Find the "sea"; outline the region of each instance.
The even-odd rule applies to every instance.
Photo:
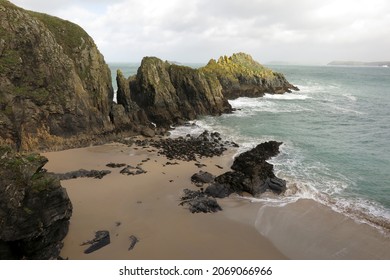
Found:
[[[278,95],[267,94],[259,98],[240,98],[229,101],[233,108],[238,109],[233,113],[214,117],[206,116],[194,121],[195,126],[178,127],[172,131],[172,137],[190,134],[198,134],[206,130],[220,132],[225,139],[234,141],[240,145],[238,153],[248,150],[265,141],[274,140],[283,142],[280,154],[268,162],[274,164],[275,174],[288,182],[288,190],[285,195],[279,197],[271,196],[251,200],[256,202],[285,205],[303,198],[314,200],[361,223],[366,223],[386,233],[390,231],[390,68],[380,67],[305,66],[285,65],[268,65],[272,70],[283,73],[289,82],[299,87],[300,91]],[[121,69],[125,76],[134,75],[140,63],[110,63],[114,88],[116,88],[115,77],[117,69]],[[203,64],[190,64],[188,66],[199,67]]]

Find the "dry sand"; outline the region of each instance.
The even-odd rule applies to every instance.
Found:
[[[137,148],[115,143],[105,145],[43,154],[50,160],[46,167],[49,171],[61,173],[81,169],[112,170],[112,173],[101,179],[82,178],[62,181],[62,185],[66,188],[74,207],[69,233],[65,239],[61,256],[73,259],[284,259],[390,259],[390,238],[370,226],[357,223],[351,219],[311,200],[300,200],[282,207],[278,207],[262,203],[252,203],[247,199],[233,196],[218,201],[224,210],[218,213],[192,214],[185,207],[179,206],[179,199],[184,188],[198,189],[190,181],[191,174],[202,170],[218,175],[230,169],[234,150],[219,157],[201,159],[200,161],[208,166],[200,169],[191,162],[176,161],[179,165],[165,165],[169,161],[163,156],[158,156],[154,148]],[[96,230],[110,230],[111,244],[91,254],[84,254],[85,246],[79,246],[82,242],[92,239]],[[120,169],[111,169],[105,166],[109,162],[130,164],[134,166],[149,158],[142,166],[148,173],[134,176],[127,176],[119,173]],[[128,251],[130,234],[137,236],[140,241],[133,250]],[[216,164],[224,168],[217,168]]]
[[[179,199],[184,188],[198,189],[190,181],[191,175],[200,170],[208,171],[216,176],[229,170],[233,154],[229,153],[221,157],[205,158],[200,161],[208,166],[200,169],[191,162],[176,161],[179,165],[165,165],[168,161],[165,156],[158,156],[155,149],[135,148],[116,143],[100,146],[47,153],[43,154],[50,160],[46,167],[49,171],[61,173],[81,169],[112,170],[112,173],[102,179],[82,178],[62,181],[62,186],[66,188],[74,207],[69,232],[64,241],[64,246],[61,255],[70,259],[285,259],[286,257],[278,251],[272,243],[260,235],[253,225],[229,219],[223,212],[203,214],[205,213],[192,214],[184,207],[179,205]],[[92,239],[96,230],[109,230],[112,243],[90,254],[83,253],[87,246],[79,246],[82,242]],[[132,176],[119,174],[120,169],[111,169],[104,166],[109,162],[130,164],[134,166],[148,158],[150,159],[141,166],[148,173]],[[140,241],[133,250],[128,251],[130,234],[137,236]],[[224,168],[217,168],[216,164]]]

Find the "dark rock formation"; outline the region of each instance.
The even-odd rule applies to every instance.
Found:
[[[128,250],[129,251],[133,249],[134,249],[135,245],[139,242],[139,240],[136,236],[132,235],[129,237],[130,243]]]
[[[107,170],[90,170],[80,169],[80,170],[68,172],[66,173],[57,173],[52,175],[56,176],[59,180],[66,180],[78,178],[83,177],[87,177],[92,178],[101,179],[105,176],[111,173],[111,171]]]
[[[124,163],[110,163],[106,164],[107,167],[114,168],[120,168],[126,166],[126,164]]]
[[[48,148],[68,137],[81,134],[98,135],[113,129],[109,116],[113,97],[113,92],[110,71],[92,39],[82,28],[68,21],[47,15],[24,10],[19,8],[7,1],[0,0],[0,36],[1,40],[0,69],[0,142],[6,142],[18,149],[23,149],[27,150]]]
[[[273,171],[273,165],[265,161],[279,153],[279,146],[283,143],[274,141],[270,141],[258,145],[258,146],[251,150],[240,154],[234,161],[232,167],[233,171],[227,172],[215,178],[215,182],[208,187],[205,191],[205,193],[211,196],[220,198],[225,197],[233,193],[239,193],[246,192],[256,196],[268,190],[268,189],[278,194],[283,193],[286,189],[286,181],[276,177]]]
[[[222,209],[215,199],[215,198],[209,196],[202,191],[201,190],[195,191],[187,189],[184,189],[184,195],[182,196],[180,205],[186,205],[189,207],[189,211],[192,213],[199,213],[203,212],[204,213],[221,211]]]
[[[258,97],[262,96],[266,93],[280,94],[294,90],[300,90],[288,82],[285,78],[283,74],[275,72],[254,61],[250,55],[243,53],[235,53],[231,57],[223,56],[217,60],[211,59],[207,65],[199,70],[209,76],[217,77],[222,87],[222,91],[224,96],[229,99],[234,99],[240,97]]]
[[[175,159],[187,161],[196,161],[197,157],[211,157],[220,155],[227,150],[227,147],[237,147],[237,143],[226,141],[222,141],[218,133],[209,133],[208,131],[204,131],[203,133],[196,137],[189,135],[185,138],[181,137],[173,139],[171,138],[156,140],[150,142],[150,145],[156,148],[160,149],[159,153],[164,155],[171,160]]]
[[[215,176],[208,172],[200,171],[191,176],[191,181],[196,184],[199,185],[203,185],[203,184],[212,182],[214,180]]]
[[[117,91],[117,104],[114,103],[112,109],[111,114],[111,118],[116,129],[124,130],[128,130],[130,129],[137,132],[140,132],[142,126],[147,126],[150,122],[144,110],[139,107],[132,99],[130,91],[130,79],[126,79],[123,74],[118,68],[116,78],[118,90]]]
[[[145,112],[149,120],[159,126],[165,127],[188,120],[192,120],[201,115],[218,115],[224,113],[231,112],[231,106],[222,94],[222,89],[216,77],[208,76],[197,70],[188,67],[171,64],[154,57],[145,57],[142,61],[136,76],[129,80],[130,89],[125,88],[121,90],[121,104],[126,104],[131,100],[135,101]]]
[[[87,245],[91,245],[84,251],[85,254],[89,254],[100,249],[105,246],[110,244],[110,236],[109,231],[105,230],[101,230],[103,231],[97,231],[95,234],[95,238],[92,239],[82,243],[81,246]]]
[[[148,172],[146,171],[139,166],[134,167],[130,165],[126,166],[128,167],[123,168],[120,172],[121,174],[130,175],[138,175],[143,174]]]
[[[0,259],[58,259],[62,245],[62,240],[68,232],[69,219],[72,213],[72,205],[67,194],[65,189],[61,187],[59,180],[55,177],[47,173],[43,168],[47,161],[45,157],[36,154],[26,155],[15,154],[10,148],[0,147]]]

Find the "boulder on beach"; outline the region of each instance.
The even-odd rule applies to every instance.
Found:
[[[63,243],[62,241],[68,232],[69,220],[72,214],[72,205],[65,189],[61,187],[60,182],[57,177],[47,173],[43,167],[47,162],[46,158],[37,154],[24,155],[13,152],[11,148],[0,146],[0,259],[58,259]]]
[[[283,143],[274,141],[270,141],[258,145],[253,149],[243,153],[236,157],[231,168],[234,170],[225,173],[215,178],[214,182],[210,186],[206,188],[205,193],[211,196],[222,198],[234,193],[239,193],[247,192],[254,196],[258,196],[268,190],[272,191],[275,193],[280,194],[286,190],[286,183],[283,179],[277,178],[273,171],[273,165],[265,161],[275,156],[279,153],[279,146]]]

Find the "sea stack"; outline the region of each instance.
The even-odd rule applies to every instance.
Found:
[[[206,66],[199,70],[207,75],[217,77],[222,87],[222,91],[224,96],[229,99],[235,99],[239,97],[262,97],[265,93],[278,94],[282,94],[286,92],[291,92],[291,90],[300,90],[296,87],[288,82],[282,73],[275,72],[265,67],[254,60],[250,55],[243,53],[236,53],[229,57],[223,55],[217,60],[211,59]]]
[[[218,81],[215,77],[208,76],[198,70],[165,62],[155,57],[145,57],[142,61],[136,76],[130,82],[131,99],[135,101],[146,113],[150,121],[157,124],[159,126],[168,127],[172,124],[180,123],[186,120],[191,120],[202,115],[216,115],[231,112],[232,108],[222,93],[222,89]]]

